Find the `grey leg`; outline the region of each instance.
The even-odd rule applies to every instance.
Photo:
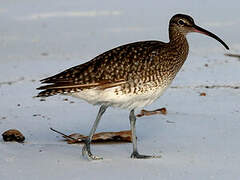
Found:
[[[133,151],[131,155],[131,158],[143,159],[152,158],[159,158],[162,156],[156,156],[142,155],[138,153],[137,146],[136,130],[135,126],[136,124],[136,117],[134,113],[134,109],[130,111],[129,120],[130,118],[130,123],[132,134],[132,135]]]
[[[103,158],[96,156],[92,155],[90,148],[90,144],[93,136],[95,132],[101,118],[103,114],[106,110],[108,106],[102,105],[99,110],[98,114],[95,121],[89,134],[88,138],[85,139],[85,143],[82,149],[82,155],[87,157],[90,160],[98,160],[103,159]]]

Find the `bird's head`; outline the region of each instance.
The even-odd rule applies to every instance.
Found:
[[[212,33],[200,27],[195,24],[193,18],[187,15],[181,14],[175,14],[171,19],[169,25],[170,29],[172,29],[172,28],[185,35],[191,32],[195,32],[203,34],[211,37],[215,39],[221,43],[226,49],[230,49],[229,48],[219,37]]]

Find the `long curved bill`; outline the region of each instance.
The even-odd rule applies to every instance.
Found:
[[[197,32],[203,34],[204,34],[213,38],[220,42],[228,51],[229,49],[229,48],[224,41],[219,38],[219,37],[212,33],[196,25],[195,24],[192,28],[193,32]]]

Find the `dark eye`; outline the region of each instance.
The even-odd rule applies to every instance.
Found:
[[[179,25],[184,25],[184,21],[180,19],[178,22]]]

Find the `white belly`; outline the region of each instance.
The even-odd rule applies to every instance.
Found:
[[[70,94],[73,96],[84,100],[91,104],[95,105],[102,104],[108,105],[113,107],[117,107],[125,109],[130,109],[140,108],[150,104],[161,96],[164,91],[166,90],[167,86],[162,87],[161,85],[161,87],[157,87],[151,88],[152,89],[141,93],[121,93],[116,93],[116,88],[118,91],[120,87],[115,87],[102,90],[96,88],[94,89],[87,89],[76,93]]]

